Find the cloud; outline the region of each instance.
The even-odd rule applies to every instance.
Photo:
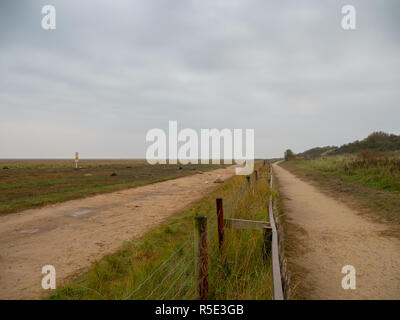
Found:
[[[149,129],[157,127],[166,129],[170,120],[177,120],[181,128],[254,128],[256,136],[256,156],[261,157],[280,156],[287,147],[299,152],[313,146],[342,143],[361,138],[377,129],[398,133],[398,120],[400,116],[398,87],[400,71],[398,1],[350,1],[357,9],[357,31],[345,31],[340,28],[341,7],[349,1],[326,2],[316,1],[201,1],[197,0],[105,1],[52,1],[57,11],[57,30],[45,31],[40,28],[42,1],[3,1],[0,10],[0,112],[0,157],[71,157],[71,152],[78,151],[90,157],[144,157],[146,148],[145,136]],[[32,148],[33,141],[23,137],[37,137],[37,148]]]

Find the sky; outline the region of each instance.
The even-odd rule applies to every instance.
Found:
[[[255,153],[258,158],[281,157],[287,148],[297,153],[316,146],[338,145],[364,138],[374,130],[400,134],[400,0],[321,1],[312,0],[145,0],[136,1],[74,0],[2,0],[0,4],[0,158],[73,158],[77,150],[82,158],[144,158],[150,142],[146,142],[146,133],[153,128],[168,129],[168,121],[176,119],[179,128],[255,129]],[[356,8],[356,30],[345,30],[341,27],[342,5],[351,4]],[[56,10],[56,30],[45,30],[41,28],[42,6],[52,4]]]

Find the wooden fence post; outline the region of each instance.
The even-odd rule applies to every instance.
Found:
[[[224,224],[223,205],[223,199],[221,198],[217,198],[216,201],[217,215],[218,235],[219,243],[219,247],[221,250],[224,240]]]
[[[258,170],[255,170],[255,179],[257,182],[258,178]]]
[[[265,260],[267,260],[271,253],[272,243],[272,229],[269,227],[264,227],[263,230],[264,241],[263,244],[263,256]]]
[[[195,232],[194,236],[195,256],[195,268],[199,298],[202,300],[208,299],[208,254],[207,231],[207,217],[203,216],[195,216]]]

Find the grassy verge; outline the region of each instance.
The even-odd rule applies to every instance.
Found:
[[[73,161],[59,160],[20,160],[18,161],[0,161],[0,215],[73,199],[81,198],[97,194],[111,192],[119,190],[167,180],[189,175],[201,171],[206,171],[223,167],[218,165],[184,165],[180,171],[176,165],[150,165],[141,160],[80,160],[81,169],[75,170]]]
[[[400,194],[400,158],[394,154],[383,154],[377,155],[365,152],[359,155],[335,156],[326,157],[307,160],[294,160],[290,162],[295,167],[309,171],[315,171],[323,174],[336,176],[344,181],[355,182],[367,187],[378,190],[385,190]]]
[[[215,205],[215,198],[224,198],[224,215],[232,217],[259,220],[267,220],[267,203],[270,192],[267,179],[268,170],[265,166],[261,171],[259,180],[250,189],[244,176],[235,176],[186,211],[176,215],[135,242],[126,242],[119,252],[109,255],[93,265],[87,273],[59,288],[48,299],[196,299],[196,289],[194,271],[193,223],[195,214],[208,216],[209,274],[209,299],[272,299],[272,281],[270,263],[264,260],[262,252],[263,236],[261,231],[241,230],[225,230],[225,244],[221,251],[218,247]]]
[[[400,225],[400,167],[398,159],[394,156],[376,157],[371,157],[367,155],[360,156],[336,156],[320,158],[309,160],[292,160],[282,163],[281,166],[287,169],[299,177],[315,183],[328,193],[336,195],[350,206],[381,220],[393,222]]]

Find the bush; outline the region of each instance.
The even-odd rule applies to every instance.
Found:
[[[284,154],[284,158],[286,161],[289,160],[293,159],[295,156],[295,154],[291,151],[293,150],[287,149]]]

